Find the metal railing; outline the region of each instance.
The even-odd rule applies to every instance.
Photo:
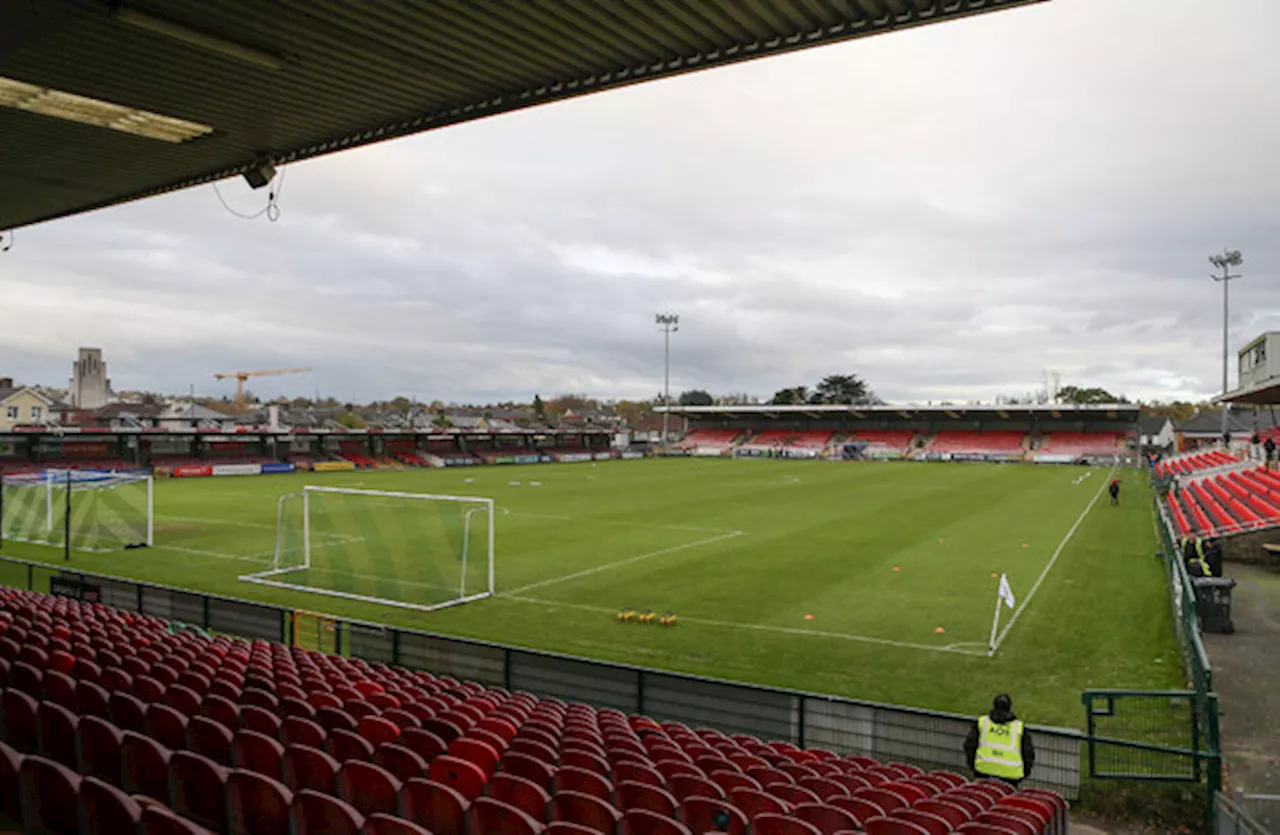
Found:
[[[45,591],[56,578],[58,587],[118,608],[187,623],[238,636],[314,646],[318,636],[326,649],[370,661],[427,670],[433,673],[647,716],[830,750],[842,754],[862,754],[884,761],[906,762],[930,769],[966,770],[963,742],[974,722],[974,717],[694,676],[302,612],[296,614],[330,621],[333,631],[301,624],[292,609],[14,559],[0,556],[0,584]],[[1037,751],[1036,767],[1025,785],[1051,789],[1073,800],[1080,795],[1083,736],[1076,730],[1031,726]]]
[[[1237,791],[1233,797],[1220,792],[1215,801],[1216,835],[1273,835],[1280,832],[1280,795],[1247,794]]]

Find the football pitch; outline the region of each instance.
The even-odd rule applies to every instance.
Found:
[[[73,568],[409,627],[645,666],[933,709],[977,713],[1001,690],[1013,693],[1020,713],[1034,723],[1079,727],[1083,720],[1079,692],[1088,687],[1166,688],[1182,685],[1145,475],[1116,469],[1123,486],[1120,507],[1111,507],[1105,491],[1109,468],[976,464],[846,463],[705,459],[652,459],[581,464],[375,471],[156,481],[155,548],[73,556]],[[497,597],[429,613],[246,583],[238,577],[269,568],[276,545],[278,499],[307,485],[484,497],[494,499]],[[379,559],[372,547],[349,570],[382,596],[412,599],[415,587],[442,581]],[[1018,605],[1001,613],[1002,640],[994,657],[986,656],[999,574],[1007,574]],[[676,613],[675,628],[617,622],[622,608]],[[61,562],[57,549],[6,542],[5,555]]]

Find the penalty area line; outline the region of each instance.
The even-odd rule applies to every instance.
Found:
[[[1114,465],[1101,482],[1097,491],[1059,543],[1048,562],[1028,593],[997,637],[987,654],[992,657],[999,649],[1009,632],[1016,623],[1022,613],[1028,606],[1045,579],[1056,563],[1066,546],[1094,506],[1115,473],[1116,468]]]
[[[736,530],[719,535],[653,551],[564,575],[533,583],[510,590],[506,595],[518,595],[527,591],[595,574],[615,568],[653,558],[742,536],[744,531]]]
[[[796,636],[834,639],[852,642],[969,656],[982,656],[986,653],[960,649],[960,645],[938,646],[866,636],[817,630],[738,622],[681,615],[679,622],[725,629],[760,632]],[[548,607],[567,608],[606,614],[616,614],[616,610],[587,604],[568,603],[524,596],[510,592],[496,594],[497,598],[516,602]]]

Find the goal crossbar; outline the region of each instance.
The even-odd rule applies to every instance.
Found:
[[[392,606],[421,611],[431,611],[476,601],[493,595],[495,586],[494,548],[495,544],[494,517],[495,504],[492,498],[306,485],[302,492],[282,495],[278,501],[275,556],[266,570],[240,575],[241,581],[293,591],[301,591],[367,603]],[[325,541],[315,542],[317,537],[327,537],[327,544],[333,547],[363,543],[365,538],[353,530],[344,533],[313,531],[326,510],[313,507],[313,500],[326,495],[351,497],[356,500],[443,502],[472,507],[460,510],[461,539],[457,555],[459,575],[455,597],[427,602],[397,599],[290,580],[289,576],[304,572],[335,573],[330,569],[319,567],[313,561],[314,549],[327,547]],[[469,563],[478,556],[469,552],[474,526],[473,519],[478,513],[485,516],[476,551],[483,549],[485,558],[483,588],[479,592],[467,588]],[[301,504],[301,563],[282,566],[282,560],[290,551],[287,540],[290,507]],[[406,580],[405,585],[444,589],[442,585]],[[377,580],[376,576],[355,574],[349,576]]]

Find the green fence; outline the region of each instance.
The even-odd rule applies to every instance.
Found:
[[[1222,786],[1218,697],[1213,691],[1212,668],[1202,640],[1194,588],[1183,563],[1180,544],[1156,490],[1153,513],[1161,545],[1157,557],[1164,563],[1173,629],[1181,654],[1187,689],[1170,691],[1088,690],[1083,695],[1087,724],[1086,744],[1087,772],[1090,778],[1205,784],[1205,816],[1207,826],[1215,819],[1215,798]]]

